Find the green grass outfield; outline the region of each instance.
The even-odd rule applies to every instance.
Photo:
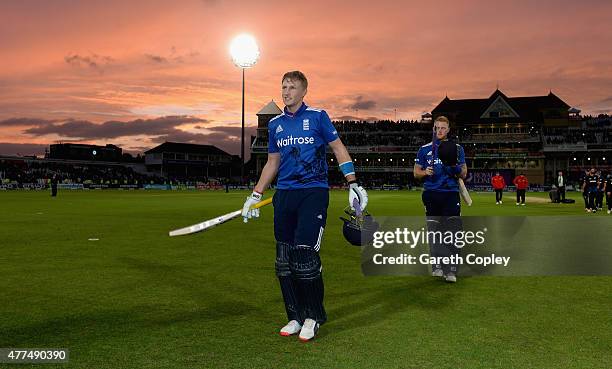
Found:
[[[454,368],[609,368],[612,361],[612,277],[478,277],[462,278],[453,286],[431,277],[365,277],[361,275],[359,249],[348,246],[342,237],[339,217],[347,200],[346,191],[332,191],[327,227],[322,248],[328,320],[315,341],[303,345],[296,337],[284,338],[276,333],[286,320],[274,269],[275,250],[272,229],[272,207],[262,210],[262,219],[245,224],[238,220],[192,236],[169,238],[167,232],[241,207],[247,192],[224,192],[60,191],[58,198],[51,198],[47,192],[0,192],[0,347],[62,347],[70,349],[70,364],[37,365],[46,368]],[[524,207],[515,206],[511,194],[506,194],[504,205],[494,205],[494,194],[474,194],[475,206],[463,210],[466,215],[508,215],[585,214],[578,194],[569,195],[578,201],[575,205],[531,203]],[[370,211],[376,215],[420,215],[424,213],[418,192],[370,192]],[[0,364],[0,368],[32,366]]]

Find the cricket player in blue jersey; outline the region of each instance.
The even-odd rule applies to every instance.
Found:
[[[261,200],[264,192],[278,174],[276,190],[273,198],[274,212],[274,233],[276,241],[276,260],[275,267],[285,305],[288,322],[279,332],[284,336],[298,334],[301,341],[308,341],[314,338],[320,326],[327,318],[323,304],[324,290],[321,261],[319,255],[326,221],[329,202],[328,169],[326,158],[326,146],[330,146],[349,185],[349,205],[358,203],[362,211],[367,207],[367,193],[356,181],[354,166],[351,158],[326,112],[306,105],[303,100],[307,92],[308,83],[304,74],[298,71],[285,73],[282,79],[282,96],[285,107],[283,113],[273,118],[268,125],[269,141],[268,158],[253,192],[244,203],[242,215],[245,221],[250,218],[259,216],[259,209],[249,209]]]
[[[604,190],[605,178],[602,173],[600,169],[598,172],[597,170],[597,174],[599,185],[597,186],[596,195],[596,206],[595,204],[596,209],[600,211],[603,210],[603,204]]]
[[[583,185],[583,192],[587,194],[588,203],[587,208],[587,212],[597,213],[597,207],[596,200],[598,189],[600,185],[600,179],[596,172],[596,168],[591,168],[588,174],[585,178]]]
[[[466,179],[467,171],[464,151],[461,146],[448,141],[448,134],[450,130],[448,117],[440,116],[434,122],[432,142],[425,145],[420,148],[415,159],[414,172],[415,179],[424,179],[424,190],[422,194],[422,198],[426,211],[428,231],[454,232],[461,231],[462,227],[460,216],[460,200],[458,178]],[[432,275],[438,277],[444,277],[447,282],[456,283],[458,267],[455,263],[441,263],[432,265]],[[459,254],[459,249],[453,245],[438,244],[430,241],[430,251],[432,257],[448,257]]]

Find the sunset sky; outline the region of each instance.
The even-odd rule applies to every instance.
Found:
[[[414,119],[433,108],[446,94],[452,99],[488,97],[497,86],[508,96],[546,95],[550,90],[587,114],[611,113],[612,105],[612,1],[558,1],[248,1],[198,0],[166,1],[8,0],[0,2],[0,154],[42,154],[46,145],[59,141],[118,145],[130,152],[141,152],[167,140],[217,145],[233,154],[239,153],[241,73],[232,63],[228,51],[231,38],[244,31],[253,34],[258,41],[262,55],[255,68],[247,70],[246,115],[249,132],[253,134],[257,111],[273,98],[280,106],[280,78],[285,71],[300,69],[310,80],[307,104],[326,109],[332,118],[350,117],[392,119],[397,108],[397,119]]]

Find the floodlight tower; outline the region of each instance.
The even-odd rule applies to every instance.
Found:
[[[244,164],[245,160],[244,155],[245,116],[245,69],[253,67],[258,61],[260,53],[259,48],[255,39],[252,35],[246,34],[240,34],[233,39],[230,45],[230,53],[234,64],[238,67],[242,69],[242,106],[241,141],[241,184],[244,179]]]

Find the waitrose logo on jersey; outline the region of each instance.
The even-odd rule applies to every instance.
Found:
[[[279,148],[290,145],[299,144],[314,144],[314,137],[295,137],[295,139],[292,135],[288,137],[283,139],[278,139],[277,141],[277,145]]]

